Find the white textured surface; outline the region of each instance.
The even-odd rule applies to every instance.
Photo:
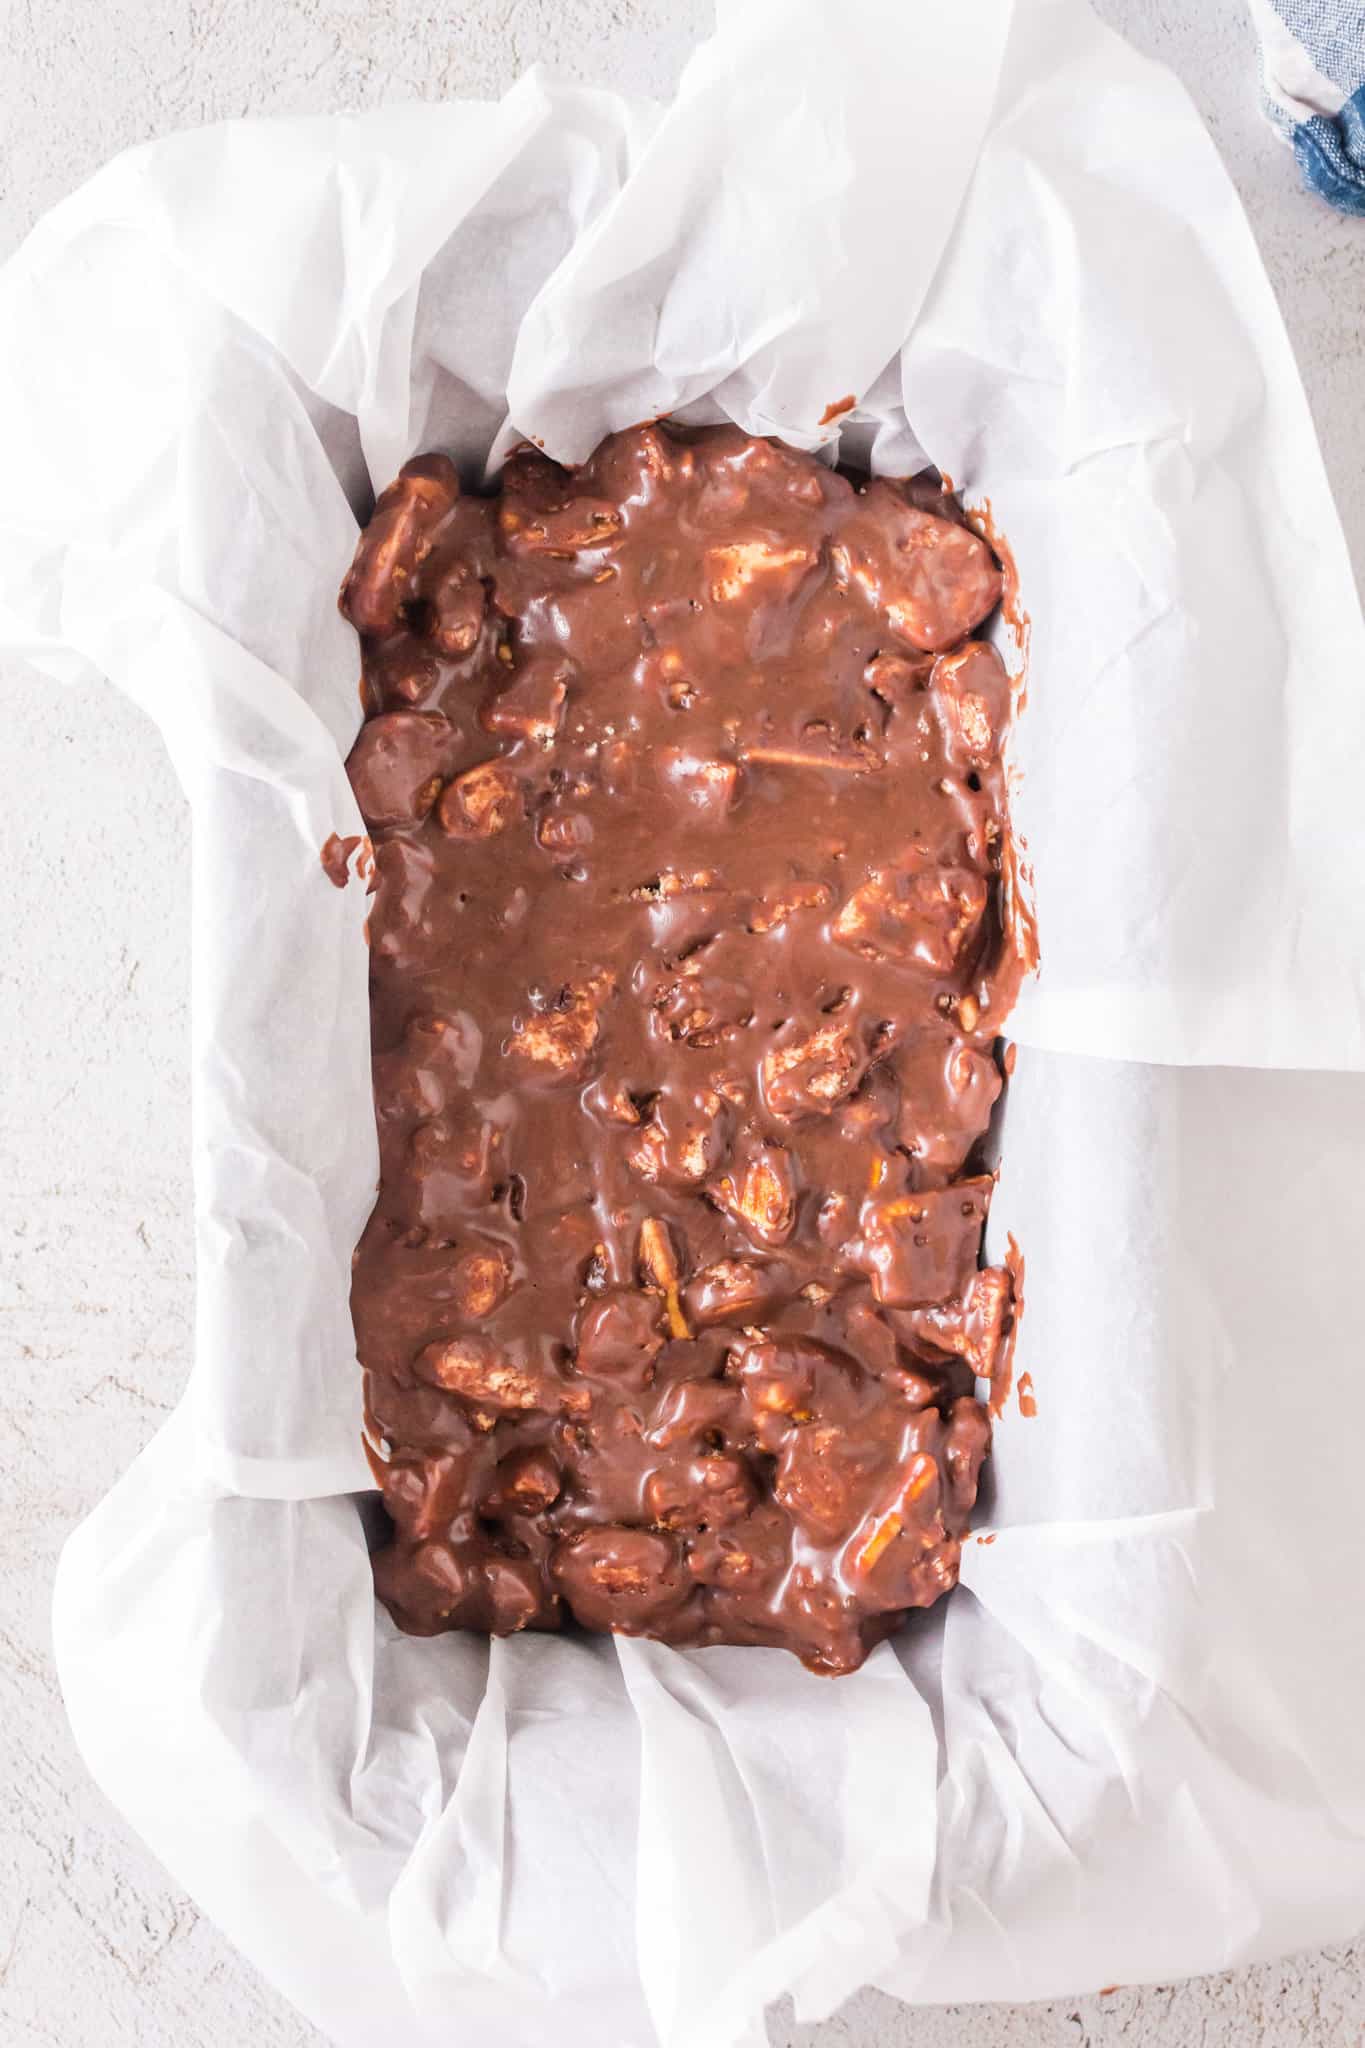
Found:
[[[0,2043],[143,2048],[293,2048],[318,2039],[200,1919],[87,1783],[66,1731],[47,1650],[50,1571],[62,1536],[135,1453],[173,1402],[188,1366],[192,1294],[186,1050],[188,824],[165,757],[137,714],[109,690],[64,694],[13,664],[0,672],[10,764],[0,841],[14,912],[0,975],[0,1126],[7,1169],[0,1184],[0,1353],[7,1369],[0,1452]],[[535,59],[582,79],[665,94],[710,15],[706,0],[585,0],[569,11],[540,0],[474,0],[456,21],[403,0],[62,0],[0,0],[0,45],[8,59],[0,92],[0,257],[41,212],[120,147],[179,126],[244,113],[315,111],[404,98],[496,93]],[[1106,0],[1101,12],[1186,78],[1241,187],[1299,352],[1359,573],[1365,572],[1365,431],[1359,409],[1359,334],[1365,310],[1365,223],[1343,220],[1298,191],[1293,163],[1257,121],[1251,42],[1240,0]],[[910,2012],[868,1993],[823,2027],[774,2022],[773,2040],[794,2048],[1015,2048],[1015,2044],[1308,2044],[1344,2048],[1365,2036],[1364,1945],[1200,1983],[1039,2007]]]

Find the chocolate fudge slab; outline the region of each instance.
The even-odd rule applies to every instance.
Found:
[[[493,498],[467,494],[441,454],[408,463],[365,527],[340,602],[362,638],[365,719],[347,767],[375,852],[370,938],[373,1070],[382,1169],[377,1204],[355,1255],[352,1299],[373,1463],[392,1531],[373,1558],[378,1593],[404,1629],[508,1631],[576,1623],[679,1643],[783,1645],[823,1673],[853,1670],[879,1638],[953,1586],[991,1428],[974,1379],[989,1375],[1012,1312],[1010,1275],[979,1264],[992,1183],[981,1146],[1002,1085],[997,1040],[1021,973],[1005,883],[1012,852],[1001,749],[1012,709],[1009,678],[980,628],[1001,597],[1001,564],[935,479],[856,481],[773,440],[655,423],[612,436],[576,471],[519,449]]]

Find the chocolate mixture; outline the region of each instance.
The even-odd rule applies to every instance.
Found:
[[[379,1594],[407,1630],[589,1627],[692,1643],[781,1644],[822,1672],[850,1671],[904,1615],[952,1587],[991,1429],[972,1376],[989,1375],[1012,1312],[1009,1273],[977,1264],[992,1183],[980,1150],[1002,1083],[994,1044],[1021,975],[1001,747],[1012,698],[997,654],[971,635],[999,600],[1000,564],[935,481],[854,483],[810,457],[736,431],[648,426],[613,436],[575,472],[520,450],[494,499],[465,496],[444,456],[409,462],[365,528],[340,601],[363,638],[366,718],[347,767],[373,841],[372,1020],[382,1185],[354,1263],[353,1306],[376,1468],[393,1532],[373,1561]]]

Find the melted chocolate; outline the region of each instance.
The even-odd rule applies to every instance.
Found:
[[[775,1643],[827,1672],[854,1669],[876,1639],[953,1585],[991,1429],[972,1374],[990,1374],[1013,1312],[1009,1272],[978,1267],[991,1182],[980,1149],[1002,1082],[994,1046],[1024,964],[1012,913],[1003,742],[1012,697],[998,656],[972,634],[1000,600],[1000,563],[934,481],[854,483],[809,457],[735,431],[648,426],[613,436],[576,472],[519,450],[493,500],[463,495],[445,457],[414,460],[380,499],[342,590],[342,608],[363,636],[366,719],[347,766],[373,843],[372,1022],[382,1185],[354,1262],[353,1306],[377,1476],[393,1529],[374,1561],[378,1592],[408,1630],[553,1628],[565,1620],[683,1643]]]

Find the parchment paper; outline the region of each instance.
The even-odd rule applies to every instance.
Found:
[[[789,1989],[811,2016],[870,1980],[913,2000],[1019,1997],[1203,1970],[1355,1932],[1365,1920],[1359,1247],[1365,1227],[1364,630],[1288,340],[1228,180],[1183,93],[1069,0],[982,0],[952,8],[731,0],[666,110],[526,76],[503,102],[219,127],[131,152],[54,211],[0,276],[0,635],[53,675],[106,674],[157,721],[193,805],[195,1161],[199,1300],[194,1370],[181,1408],[65,1550],[55,1610],[59,1668],[76,1735],[96,1777],[205,1909],[337,2043],[754,2048],[763,2003]],[[1033,624],[1018,817],[1035,868],[1045,967],[1024,1003],[994,1230],[1025,1245],[1028,1304],[1017,1363],[1035,1382],[1038,1416],[1004,1415],[985,1518],[953,1599],[837,1683],[763,1651],[678,1652],[623,1640],[404,1640],[371,1601],[347,1262],[375,1186],[361,890],[330,888],[317,857],[326,834],[360,829],[340,763],[358,722],[356,649],[333,598],[371,494],[410,451],[447,445],[476,480],[520,433],[573,460],[613,426],[683,407],[835,452],[824,409],[852,390],[844,446],[895,472],[932,457],[1009,535]]]

